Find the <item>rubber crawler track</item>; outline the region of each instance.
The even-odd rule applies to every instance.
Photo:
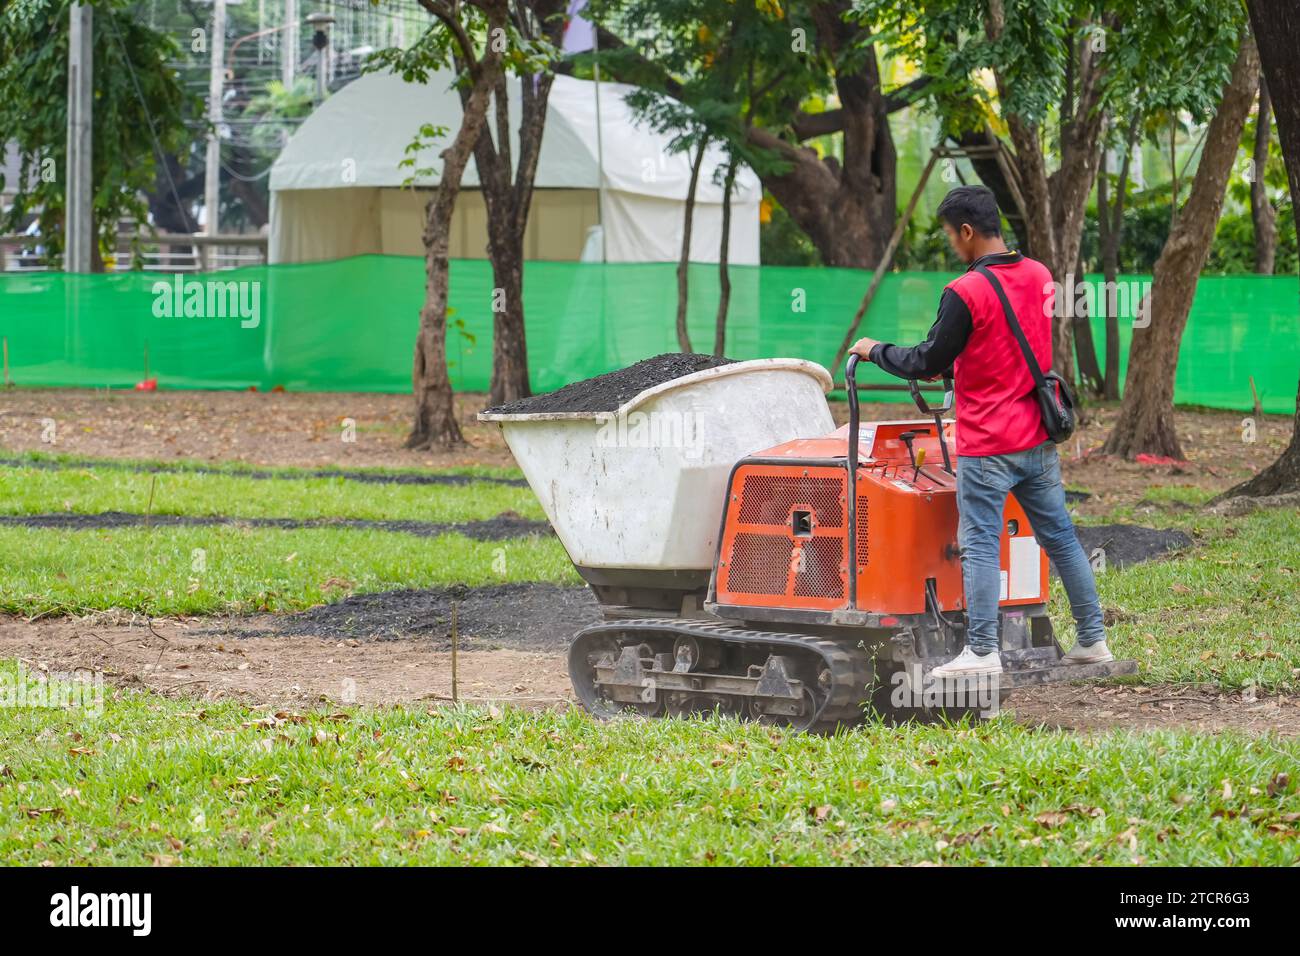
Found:
[[[855,723],[863,717],[862,709],[873,674],[871,657],[864,649],[845,642],[810,635],[750,629],[711,622],[661,618],[649,618],[606,622],[588,627],[578,633],[570,647],[569,656],[570,675],[576,690],[580,681],[588,683],[586,657],[594,641],[600,637],[633,638],[638,635],[674,636],[685,635],[699,639],[744,645],[751,648],[762,647],[792,649],[815,655],[831,675],[830,689],[808,729],[816,731],[828,730],[842,723]]]

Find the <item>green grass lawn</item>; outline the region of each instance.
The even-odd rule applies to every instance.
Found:
[[[1000,718],[982,726],[889,727],[869,725],[825,739],[723,720],[595,723],[581,714],[362,708],[276,717],[230,704],[204,705],[120,690],[110,692],[101,717],[82,710],[0,708],[0,858],[12,864],[395,864],[412,863],[689,864],[988,863],[1011,864],[1293,864],[1300,861],[1299,741],[1172,732],[1084,736],[1027,729]]]
[[[30,451],[20,452],[0,452],[0,459],[20,463],[49,463],[65,467],[88,468],[112,468],[130,470],[245,475],[250,473],[269,474],[284,478],[308,478],[318,471],[342,471],[376,476],[427,475],[434,473],[480,477],[520,479],[523,474],[518,468],[475,464],[434,469],[415,467],[359,466],[345,465],[310,467],[260,465],[236,461],[216,462],[185,458],[164,459],[92,458],[71,454]]]
[[[110,511],[154,514],[308,519],[327,518],[424,521],[454,523],[488,519],[508,510],[535,521],[546,517],[529,488],[485,481],[461,485],[390,484],[350,481],[340,477],[258,479],[236,474],[211,474],[188,471],[153,474],[103,466],[79,468],[0,467],[0,514],[32,514],[58,512],[91,513]]]
[[[360,529],[261,529],[233,526],[202,528],[137,528],[67,531],[0,526],[0,609],[25,615],[121,608],[157,615],[299,610],[353,593],[462,584],[473,586],[522,580],[577,584],[581,583],[557,538],[536,536],[500,541],[477,541],[456,534],[428,537]]]
[[[1294,690],[1300,686],[1300,514],[1291,509],[1260,511],[1243,518],[1224,519],[1196,511],[1152,515],[1123,512],[1108,518],[1184,529],[1199,542],[1177,558],[1149,562],[1098,575],[1102,603],[1115,618],[1108,635],[1116,656],[1136,658],[1142,664],[1141,682],[1204,682],[1235,689],[1252,683],[1265,690]],[[1052,614],[1058,627],[1071,632],[1069,605],[1059,581],[1053,581]]]
[[[1002,717],[979,726],[863,726],[826,739],[721,720],[595,723],[580,714],[369,708],[270,717],[235,704],[205,704],[107,688],[104,712],[11,706],[16,664],[0,662],[0,743],[0,859],[14,863],[126,864],[535,863],[567,864],[912,863],[1294,864],[1300,861],[1299,740],[1171,732],[1083,736],[1029,729]],[[25,614],[123,608],[159,615],[303,608],[353,592],[508,581],[580,582],[553,536],[490,542],[344,528],[152,527],[76,531],[0,526],[0,608]],[[1106,572],[1099,581],[1116,654],[1138,658],[1145,682],[1193,682],[1292,690],[1300,683],[1300,514],[1273,510],[1231,520],[1205,515],[1181,492],[1153,490],[1157,513],[1129,509],[1107,518],[1186,529],[1199,544],[1181,557]],[[473,520],[506,511],[542,516],[528,489],[483,482],[467,486],[385,485],[301,476],[259,481],[231,468],[210,476],[189,467],[154,477],[111,467],[0,468],[0,513],[144,511],[153,481],[154,513],[254,517]],[[1068,605],[1055,584],[1053,614],[1070,642]]]

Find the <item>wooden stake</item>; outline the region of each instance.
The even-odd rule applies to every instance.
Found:
[[[4,386],[7,388],[12,387],[12,381],[10,376],[9,357],[9,350],[7,336],[3,337],[3,370]]]
[[[874,273],[870,284],[835,356],[830,370],[833,378],[836,374],[855,338],[858,328],[882,281],[885,273],[890,267],[906,226],[910,220],[931,172],[939,156],[939,149],[935,148],[932,152],[906,208],[898,222]]]
[[[453,600],[451,612],[451,659],[452,681],[452,698],[453,704],[458,704],[458,602]]]
[[[1249,376],[1249,381],[1253,398],[1253,412],[1257,423],[1262,423],[1263,411],[1261,401],[1254,381],[1253,376]]]
[[[156,483],[156,473],[151,476],[150,490],[145,515],[145,523],[146,527],[151,527],[151,519],[152,505],[154,498]]]

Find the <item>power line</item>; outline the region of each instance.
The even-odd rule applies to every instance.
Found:
[[[234,170],[223,162],[219,166],[231,177],[244,182],[255,182],[269,175],[274,164],[269,165],[261,172],[253,176],[246,176],[239,173]]]

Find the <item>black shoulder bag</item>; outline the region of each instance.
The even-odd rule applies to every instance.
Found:
[[[979,266],[976,270],[988,280],[1001,303],[1009,326],[1019,344],[1035,383],[1035,397],[1040,408],[1045,429],[1048,435],[1055,443],[1059,444],[1069,439],[1076,429],[1075,401],[1065,381],[1052,371],[1043,372],[1027,340],[1002,286],[988,266]]]

